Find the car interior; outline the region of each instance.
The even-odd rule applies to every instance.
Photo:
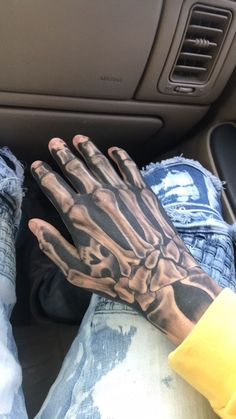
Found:
[[[29,417],[33,417],[39,409],[59,370],[64,357],[79,326],[49,320],[35,313],[34,304],[30,300],[31,286],[29,269],[33,239],[27,228],[27,220],[31,217],[40,215],[42,208],[47,214],[48,220],[64,228],[52,206],[38,189],[30,173],[30,163],[37,158],[54,164],[47,149],[48,141],[53,137],[59,137],[71,144],[72,137],[78,133],[89,136],[104,153],[109,146],[116,145],[126,149],[141,169],[147,163],[178,155],[198,160],[225,183],[222,197],[224,218],[231,224],[236,221],[236,184],[235,180],[236,130],[236,0],[150,0],[146,2],[139,0],[116,1],[112,0],[34,0],[9,0],[1,3],[0,24],[1,43],[0,48],[1,63],[0,80],[0,130],[1,146],[8,146],[23,163],[25,168],[25,196],[23,204],[22,233],[17,245],[17,303],[12,316],[13,329],[23,370],[23,385]]]

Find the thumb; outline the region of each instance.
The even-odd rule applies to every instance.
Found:
[[[38,241],[40,249],[57,265],[67,277],[70,269],[83,270],[83,264],[80,260],[78,253],[75,247],[66,240],[57,229],[47,222],[43,220],[39,219],[31,219],[28,224],[30,230],[36,237]]]

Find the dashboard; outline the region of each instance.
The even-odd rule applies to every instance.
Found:
[[[158,150],[174,143],[200,121],[207,112],[210,106],[220,95],[235,67],[236,34],[236,2],[229,0],[208,0],[201,2],[193,0],[128,0],[124,1],[110,0],[34,0],[10,0],[1,3],[0,26],[1,39],[5,41],[0,44],[1,69],[0,76],[0,128],[2,144],[6,142],[20,156],[38,157],[45,152],[48,139],[54,136],[60,136],[68,140],[78,132],[91,136],[102,149],[114,144],[124,147],[139,161],[145,160],[145,154],[148,149],[149,158]]]

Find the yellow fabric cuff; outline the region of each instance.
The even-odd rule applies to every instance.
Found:
[[[224,289],[209,307],[187,338],[169,356],[169,362],[172,368],[208,399],[215,412],[221,417],[225,419],[236,418],[236,294],[228,289]]]

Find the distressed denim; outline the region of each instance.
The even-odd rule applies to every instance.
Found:
[[[23,177],[23,169],[20,164],[7,148],[0,149],[0,418],[26,418],[27,416],[24,399],[21,387],[22,379],[22,374],[20,366],[18,362],[17,350],[13,339],[11,325],[9,319],[14,305],[16,301],[15,284],[16,273],[15,270],[15,240],[21,214],[21,205],[23,193],[22,189]],[[9,161],[13,168],[7,166],[4,157]]]
[[[167,355],[174,348],[167,339],[140,315],[128,306],[94,295],[77,335],[65,359],[60,372],[36,418],[59,419],[69,418],[88,419],[139,419],[143,418],[182,419],[189,417],[199,419],[216,417],[205,399],[179,377],[167,365]],[[235,229],[222,219],[220,199],[221,182],[203,168],[199,163],[181,158],[176,158],[161,163],[149,165],[143,172],[144,178],[159,198],[192,254],[203,268],[223,287],[227,286],[234,290],[236,286],[232,240]],[[0,314],[0,320],[3,324],[1,342],[7,341],[8,353],[13,355],[13,371],[18,379],[17,384],[14,388],[14,395],[8,393],[8,414],[0,413],[0,418],[26,418],[20,385],[20,370],[16,360],[16,354],[9,324],[9,307],[2,299],[3,310]],[[11,238],[10,260],[4,260],[4,265],[11,269],[14,263],[13,237]],[[0,220],[0,232],[4,223],[4,210],[2,210]],[[8,237],[4,237],[2,247],[8,241]]]
[[[203,167],[198,162],[180,157],[176,157],[160,163],[150,164],[142,173],[146,181],[160,200],[170,218],[192,254],[206,272],[222,287],[228,287],[235,291],[236,289],[235,270],[233,246],[233,241],[236,235],[236,226],[227,224],[222,217],[221,198],[222,182]]]

